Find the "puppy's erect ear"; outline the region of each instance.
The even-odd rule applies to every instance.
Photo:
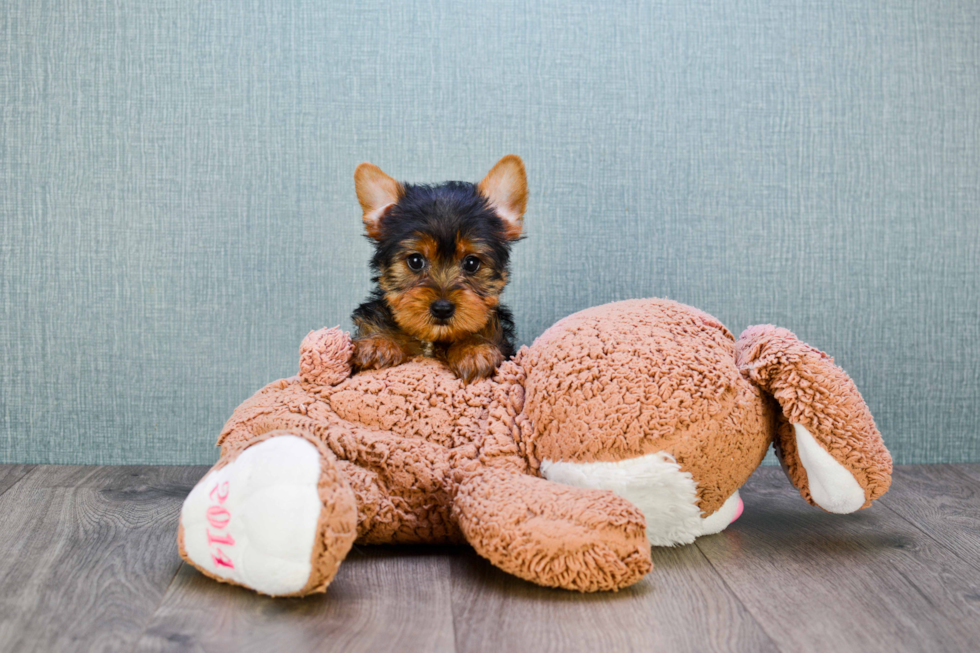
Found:
[[[360,163],[354,172],[355,188],[358,199],[363,211],[363,220],[367,236],[379,241],[382,233],[381,222],[386,210],[400,199],[404,192],[403,186],[398,182],[384,173],[381,169],[370,163]]]
[[[501,159],[478,185],[478,190],[487,200],[504,222],[506,227],[506,237],[512,241],[521,235],[527,200],[527,186],[525,169],[522,160],[517,155],[507,155]]]

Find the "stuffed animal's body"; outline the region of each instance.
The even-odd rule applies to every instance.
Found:
[[[312,332],[301,346],[300,375],[270,384],[237,408],[220,435],[221,459],[190,493],[183,507],[178,538],[181,555],[206,575],[272,595],[300,595],[325,590],[353,543],[468,543],[499,568],[535,583],[584,591],[615,590],[639,581],[651,568],[650,545],[677,545],[725,529],[742,510],[738,491],[773,444],[788,476],[806,500],[830,512],[847,513],[870,505],[890,484],[891,459],[854,384],[827,356],[771,325],[747,329],[738,340],[713,317],[673,301],[651,299],[620,302],[590,309],[561,320],[499,369],[495,377],[466,385],[436,360],[418,359],[398,367],[350,375],[351,340],[336,328]]]

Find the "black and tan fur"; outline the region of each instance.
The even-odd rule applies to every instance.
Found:
[[[510,312],[498,300],[508,280],[510,247],[521,235],[527,195],[526,177],[522,160],[510,154],[499,161],[481,183],[449,182],[437,185],[414,185],[397,182],[370,163],[360,164],[355,173],[355,184],[367,235],[376,247],[371,263],[376,286],[368,299],[351,315],[356,327],[353,364],[356,370],[392,367],[420,354],[440,358],[466,382],[491,376],[498,365],[514,353],[514,327]]]

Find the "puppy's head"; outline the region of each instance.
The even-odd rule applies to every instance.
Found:
[[[521,236],[527,197],[526,173],[520,157],[509,155],[501,159],[479,184],[448,182],[438,185],[414,185],[397,182],[371,163],[363,163],[355,170],[355,186],[362,209],[366,233],[376,247],[372,263],[375,279],[399,326],[407,333],[424,341],[451,342],[484,328],[507,281],[510,245]]]

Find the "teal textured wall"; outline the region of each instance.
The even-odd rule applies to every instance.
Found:
[[[267,381],[296,372],[298,343],[310,329],[348,323],[348,314],[369,289],[368,256],[351,178],[355,164],[368,159],[404,181],[478,180],[503,153],[525,158],[532,192],[525,240],[515,248],[514,281],[506,293],[525,343],[567,312],[625,297],[665,296],[701,307],[737,331],[752,323],[773,322],[834,355],[858,383],[900,462],[979,461],[980,446],[980,3],[925,0],[578,2],[328,2],[297,0],[254,2],[6,0],[0,17],[0,462],[199,463],[215,459],[214,437],[234,407]]]

